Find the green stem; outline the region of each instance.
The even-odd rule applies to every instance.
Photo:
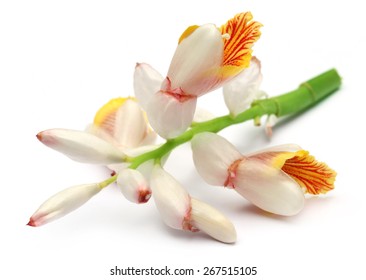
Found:
[[[112,183],[116,181],[117,177],[117,175],[114,175],[105,180],[99,183],[99,187],[102,189],[106,187]]]
[[[331,69],[301,84],[296,90],[274,97],[262,100],[255,101],[249,109],[234,117],[229,115],[220,117],[201,123],[197,123],[191,128],[177,137],[167,140],[165,144],[154,150],[131,159],[130,168],[136,168],[143,163],[152,159],[158,160],[178,146],[191,140],[197,134],[203,132],[212,132],[216,133],[229,126],[247,121],[252,119],[256,119],[264,115],[275,115],[279,117],[292,114],[298,113],[314,105],[334,92],[341,86],[341,78],[335,69]]]

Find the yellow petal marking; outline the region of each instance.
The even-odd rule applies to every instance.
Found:
[[[336,172],[330,168],[325,163],[317,161],[314,157],[310,155],[308,151],[301,150],[293,154],[294,156],[286,160],[282,168],[283,171],[290,176],[308,193],[316,195],[319,194],[324,194],[330,190],[334,189],[334,185],[336,174]]]
[[[199,26],[197,25],[193,25],[191,26],[190,26],[183,32],[178,41],[178,44],[182,43],[180,42],[182,41],[194,32]]]
[[[109,133],[113,134],[114,127],[116,114],[117,110],[128,100],[131,99],[136,100],[132,97],[129,97],[125,98],[119,97],[121,98],[116,98],[112,99],[100,108],[97,112],[94,118],[94,125],[100,128],[102,128],[109,132]]]
[[[223,76],[235,76],[243,69],[249,66],[251,58],[252,48],[253,44],[258,40],[261,34],[259,30],[262,25],[258,22],[252,20],[252,14],[249,12],[238,14],[227,22],[227,23],[221,26],[220,30],[222,34],[229,34],[230,38],[228,39],[224,39],[224,52],[223,67],[221,71]]]

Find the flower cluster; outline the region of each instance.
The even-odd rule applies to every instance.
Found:
[[[208,184],[222,186],[233,189],[256,206],[268,212],[286,216],[295,215],[304,207],[305,193],[314,195],[323,194],[333,189],[336,173],[324,163],[319,162],[305,150],[294,144],[274,147],[245,156],[225,139],[215,133],[227,126],[268,114],[267,133],[271,134],[274,121],[277,117],[271,109],[260,114],[253,106],[255,100],[261,100],[266,95],[260,89],[262,78],[260,61],[252,55],[252,47],[259,37],[261,24],[253,20],[250,12],[239,14],[220,27],[210,24],[189,26],[179,38],[178,45],[165,78],[149,65],[145,63],[137,63],[134,75],[134,88],[136,97],[116,98],[109,101],[96,113],[93,123],[83,131],[64,129],[50,129],[38,133],[37,137],[43,144],[79,162],[104,165],[112,170],[112,176],[101,182],[74,186],[61,191],[44,202],[29,220],[28,226],[40,226],[61,217],[78,208],[106,187],[115,182],[127,200],[141,204],[146,203],[152,197],[165,224],[172,228],[194,232],[201,231],[224,243],[232,243],[236,241],[235,227],[228,218],[216,209],[197,198],[193,198],[177,180],[164,169],[164,164],[171,151],[177,146],[191,140],[194,164],[199,174]],[[199,97],[220,87],[223,88],[224,101],[229,111],[229,115],[201,122],[197,119],[196,104]],[[166,139],[165,143],[155,144],[157,134]]]

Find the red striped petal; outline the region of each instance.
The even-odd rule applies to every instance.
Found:
[[[287,159],[285,163],[282,168],[282,170],[294,179],[299,185],[305,189],[307,193],[314,194],[314,195],[326,193],[334,188],[334,183],[336,175],[336,172],[327,166],[327,164],[318,161],[306,151],[301,150],[296,153],[294,157]]]
[[[234,75],[240,72],[244,68],[248,67],[250,62],[252,50],[251,49],[253,45],[259,38],[261,34],[259,30],[262,25],[258,22],[252,20],[252,14],[249,12],[238,14],[224,25],[220,28],[222,35],[229,34],[230,38],[226,39],[224,45],[224,57],[223,64],[224,68],[226,68],[224,72],[228,71],[231,73],[228,75]]]

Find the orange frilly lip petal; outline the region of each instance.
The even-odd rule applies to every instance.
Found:
[[[249,11],[245,13],[240,13],[236,15],[225,24],[221,26],[220,30],[223,35],[229,39],[224,39],[224,50],[223,67],[222,71],[225,76],[235,76],[243,69],[249,66],[252,54],[252,46],[259,38],[261,34],[259,29],[263,26],[261,23],[252,20],[253,16]]]
[[[283,171],[294,179],[307,193],[315,195],[328,193],[327,192],[334,189],[334,184],[337,173],[335,171],[328,167],[328,165],[322,162],[317,161],[314,156],[310,155],[308,151],[300,150],[291,158],[286,160],[286,161],[282,168]]]

